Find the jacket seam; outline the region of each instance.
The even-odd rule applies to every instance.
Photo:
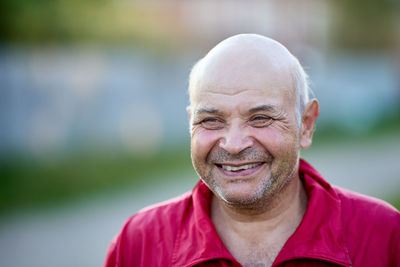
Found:
[[[344,233],[345,229],[344,224],[345,224],[344,217],[343,208],[344,208],[342,204],[342,196],[340,192],[337,192],[336,188],[332,187],[334,191],[338,198],[340,207],[341,225],[340,231],[341,231]],[[353,265],[353,263],[351,259],[348,247],[349,247],[348,242],[346,238],[344,238],[344,236],[348,236],[345,234],[343,234],[343,242],[344,248],[349,258],[351,265],[349,266]]]
[[[182,226],[184,219],[184,215],[188,207],[188,205],[186,205],[185,210],[182,214],[182,216],[180,220],[179,226],[174,237],[174,241],[173,252],[172,251],[170,262],[173,267],[177,260],[177,253],[179,244],[181,237],[183,227]],[[191,196],[189,201],[193,201],[192,197]]]

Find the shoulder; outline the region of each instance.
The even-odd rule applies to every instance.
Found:
[[[166,225],[168,225],[168,229],[175,229],[178,227],[177,225],[187,209],[188,209],[191,203],[192,194],[189,192],[169,200],[153,205],[147,207],[141,210],[129,218],[126,222],[123,228],[122,232],[135,232],[139,231],[144,232],[150,231],[152,232],[159,228],[165,228]]]
[[[399,211],[395,209],[392,205],[384,201],[379,199],[354,192],[334,186],[332,186],[339,198],[341,202],[342,212],[344,219],[348,218],[359,223],[364,222],[368,222],[368,224],[391,226],[396,227],[400,227],[400,215]]]
[[[363,266],[367,265],[374,266],[391,266],[400,260],[400,256],[398,252],[400,249],[400,213],[394,207],[382,200],[360,194],[336,187],[333,187],[337,194],[340,200],[342,213],[342,230],[345,234],[346,241],[348,249],[353,261],[354,266]]]
[[[108,267],[123,266],[169,266],[166,259],[171,257],[176,237],[178,230],[181,226],[182,219],[191,208],[192,198],[192,193],[190,192],[164,202],[145,208],[127,219],[122,229],[110,245],[105,262],[104,266]]]

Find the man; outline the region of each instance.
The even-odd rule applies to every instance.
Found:
[[[242,34],[227,39],[221,42],[196,64],[191,73],[189,86],[190,104],[188,108],[191,130],[191,154],[194,167],[201,180],[191,192],[171,200],[143,210],[129,219],[110,247],[105,263],[106,267],[117,266],[400,266],[400,214],[392,207],[384,202],[331,186],[307,163],[299,158],[299,148],[307,148],[311,145],[314,126],[319,113],[319,106],[316,99],[309,99],[307,77],[298,61],[287,49],[277,42],[262,36],[250,34]]]

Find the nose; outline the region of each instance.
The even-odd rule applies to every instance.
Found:
[[[249,136],[246,130],[238,126],[231,125],[226,131],[223,136],[220,140],[219,142],[219,146],[228,152],[232,154],[238,154],[242,151],[254,145],[253,138]]]

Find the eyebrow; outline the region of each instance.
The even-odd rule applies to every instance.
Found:
[[[204,113],[211,114],[217,114],[221,113],[218,109],[212,108],[211,108],[204,107],[200,108],[194,112],[196,116],[197,115],[204,114]]]
[[[276,110],[275,106],[271,105],[259,105],[261,106],[257,106],[249,109],[249,113],[254,113],[262,111],[267,112],[272,112],[276,111]]]
[[[276,112],[277,110],[275,106],[273,105],[264,105],[257,106],[249,109],[249,113],[254,113],[262,111],[265,112]],[[201,107],[194,112],[194,115],[197,116],[203,114],[220,114],[223,113],[219,110],[215,108],[203,107]]]

